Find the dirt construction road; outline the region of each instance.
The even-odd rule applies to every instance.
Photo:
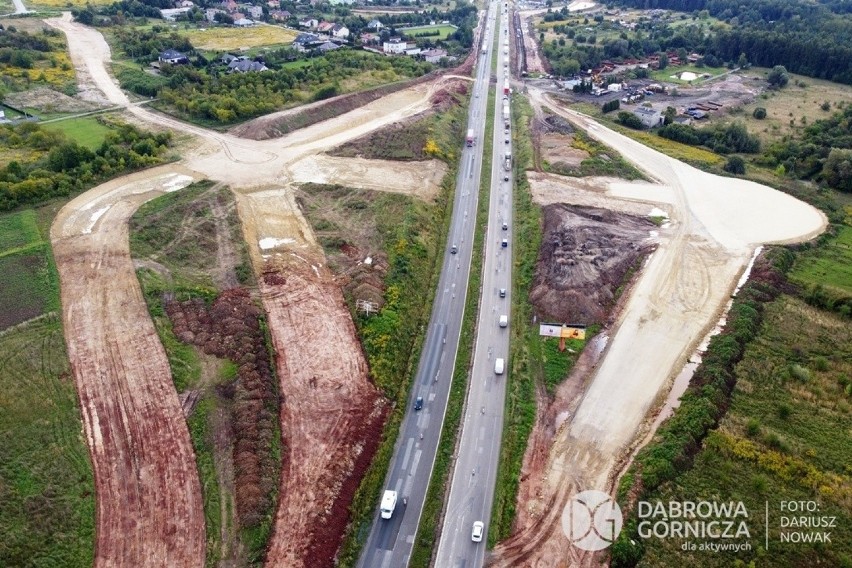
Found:
[[[142,121],[195,135],[202,144],[181,162],[190,175],[225,181],[235,193],[244,233],[260,283],[261,296],[277,356],[276,365],[282,399],[281,420],[284,448],[279,505],[267,556],[268,566],[330,566],[346,523],[349,504],[379,439],[387,406],[368,378],[368,369],[341,291],[325,267],[323,254],[295,203],[291,182],[311,179],[312,166],[322,171],[322,180],[352,187],[435,195],[444,170],[437,162],[410,163],[392,170],[386,162],[357,160],[358,175],[346,175],[346,160],[316,155],[376,129],[425,111],[442,80],[396,92],[341,116],[273,140],[254,141],[208,131],[131,104],[105,69],[112,55],[99,31],[72,22],[69,13],[46,22],[65,32],[82,91],[88,98],[122,106]],[[110,196],[110,207],[94,221],[98,232],[82,238],[79,234],[106,205],[102,185],[70,202],[55,225],[57,257],[61,267],[63,306],[69,306],[65,335],[87,419],[87,431],[96,465],[99,514],[97,553],[131,543],[124,555],[108,565],[201,566],[204,558],[204,528],[194,460],[164,355],[148,316],[127,251],[127,217],[140,201],[158,195],[153,191],[137,197],[133,184]],[[115,383],[141,390],[144,394],[129,400],[122,389],[109,388]],[[101,301],[106,307],[81,314],[74,306]],[[163,489],[156,507],[136,496],[137,491],[153,499],[155,489]],[[94,432],[108,428],[112,445],[103,446]],[[109,250],[110,270],[102,273],[101,250]],[[171,452],[165,462],[144,452]],[[130,464],[119,473],[108,468],[112,462]],[[166,556],[175,553],[173,543],[183,543],[183,556]],[[155,173],[145,172],[132,178],[146,180]],[[106,409],[95,414],[87,408],[99,405]],[[134,365],[119,358],[137,355]],[[104,333],[120,326],[124,332]],[[78,262],[94,256],[98,261]]]
[[[95,559],[95,566],[201,566],[204,560],[205,540],[201,495],[192,446],[172,380],[167,358],[148,314],[129,254],[127,220],[141,203],[162,193],[189,185],[196,175],[176,166],[166,166],[105,184],[69,202],[57,216],[50,233],[61,281],[63,318],[69,356],[80,399],[86,438],[92,459],[98,495],[96,522],[98,536]]]
[[[620,153],[659,182],[655,184],[608,181],[605,192],[566,180],[562,202],[599,203],[625,201],[651,208],[667,210],[672,223],[660,231],[658,249],[650,256],[619,319],[613,325],[610,342],[577,409],[561,425],[548,452],[544,471],[528,471],[520,493],[532,497],[518,506],[519,516],[513,536],[493,549],[491,566],[533,566],[538,567],[592,565],[592,555],[572,546],[563,533],[560,519],[568,498],[580,491],[592,489],[611,491],[619,463],[641,431],[649,409],[684,364],[687,357],[716,321],[757,244],[803,241],[823,232],[827,221],[818,210],[776,190],[748,181],[711,175],[670,158],[602,126],[584,116],[549,104],[538,91],[530,92],[534,104],[545,104]]]

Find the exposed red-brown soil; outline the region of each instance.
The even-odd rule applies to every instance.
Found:
[[[220,389],[233,399],[231,420],[235,439],[232,458],[234,464],[237,514],[242,527],[256,526],[272,506],[272,494],[278,481],[278,466],[270,451],[275,429],[275,421],[278,409],[278,398],[271,370],[269,357],[260,323],[262,311],[252,300],[248,291],[242,288],[232,288],[221,293],[209,308],[203,300],[195,299],[183,302],[167,302],[166,311],[173,323],[175,335],[183,342],[197,346],[208,354],[235,362],[238,366],[237,379],[232,388]]]
[[[348,519],[348,508],[360,480],[376,449],[389,406],[368,378],[368,369],[339,286],[328,269],[317,261],[288,255],[288,260],[266,261],[260,283],[261,297],[269,319],[273,345],[278,356],[276,363],[281,395],[281,429],[285,448],[277,514],[266,562],[267,566],[286,566],[290,568],[332,566]]]
[[[61,282],[62,314],[69,359],[78,392],[86,436],[93,465],[97,495],[95,566],[203,567],[205,555],[205,532],[200,487],[192,446],[170,372],[168,361],[147,310],[129,253],[127,219],[142,201],[152,198],[176,178],[162,173],[179,169],[169,165],[105,184],[70,202],[58,214],[50,234]]]

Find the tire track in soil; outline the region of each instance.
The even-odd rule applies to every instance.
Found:
[[[94,471],[97,496],[95,566],[201,566],[205,561],[205,534],[200,487],[194,454],[165,353],[147,310],[129,253],[128,219],[142,203],[165,192],[180,174],[189,181],[188,171],[166,165],[99,186],[70,201],[58,214],[50,232],[61,283],[62,316],[68,353],[81,405],[84,427]]]
[[[377,447],[388,408],[387,403],[368,378],[368,368],[340,289],[329,270],[319,263],[304,260],[305,252],[283,263],[279,260],[267,262],[260,282],[261,298],[269,320],[269,329],[277,356],[276,365],[282,395],[280,419],[283,443],[285,447],[274,533],[270,541],[265,565],[312,568],[331,566],[348,519],[348,508],[356,489]]]

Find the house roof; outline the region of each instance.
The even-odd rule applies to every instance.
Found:
[[[374,19],[369,22],[367,26],[368,28],[372,28],[379,27],[383,25],[378,19]]]
[[[315,34],[307,33],[299,33],[292,43],[299,44],[303,44],[312,43],[317,41],[320,39]]]
[[[347,30],[349,29],[345,26],[341,24],[335,24],[332,29],[335,32],[339,32],[340,30],[347,29]]]
[[[634,113],[648,116],[652,116],[659,115],[661,111],[658,111],[652,108],[643,107],[639,107],[634,110]]]
[[[228,66],[229,70],[243,73],[248,72],[259,72],[268,70],[268,68],[262,63],[256,61],[242,60],[233,60]]]
[[[334,43],[328,41],[318,46],[317,50],[318,49],[322,51],[328,51],[335,50],[340,48],[340,46]]]
[[[169,49],[164,51],[160,54],[160,59],[180,59],[188,57],[180,52],[173,49]]]
[[[245,18],[241,18],[234,21],[234,25],[241,26],[249,26],[254,24],[255,22],[252,20]]]

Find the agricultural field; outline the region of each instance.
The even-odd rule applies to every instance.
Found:
[[[49,245],[42,236],[35,211],[30,210],[0,215],[0,330],[52,311],[59,309],[58,280]]]
[[[2,396],[0,419],[0,517],[0,566],[91,566],[94,550],[94,483],[86,447],[81,436],[82,426],[59,318],[55,312],[59,309],[58,279],[47,237],[50,222],[59,205],[53,204],[36,210],[30,209],[0,215],[0,389]]]
[[[68,139],[73,140],[79,144],[91,150],[96,150],[104,141],[110,129],[92,116],[57,121],[43,125],[45,129],[62,131]]]
[[[68,10],[72,8],[84,8],[88,5],[96,7],[112,4],[114,0],[24,0],[25,6],[31,10]]]
[[[757,135],[765,142],[777,141],[788,135],[794,135],[816,120],[827,118],[846,104],[852,103],[852,86],[812,78],[791,73],[789,82],[784,88],[776,90],[766,90],[751,103],[732,113],[735,118],[744,121],[749,131]],[[765,80],[770,69],[754,67],[742,73],[743,81]],[[766,108],[767,117],[759,120],[753,116],[754,110],[759,107]],[[726,115],[711,116],[711,121],[728,120]]]
[[[672,483],[666,483],[649,498],[653,501],[719,499],[742,501],[749,512],[748,524],[753,550],[739,553],[683,552],[683,539],[642,539],[646,553],[639,566],[674,567],[698,563],[703,566],[731,566],[742,560],[768,566],[847,566],[852,560],[852,517],[849,506],[852,495],[852,449],[847,438],[852,419],[850,377],[852,373],[852,329],[844,319],[812,307],[795,297],[781,296],[766,307],[763,326],[736,367],[737,383],[730,408],[718,428],[709,434],[691,469]],[[830,529],[831,544],[782,543],[780,535],[797,529],[781,529],[780,500],[818,500],[820,515],[837,516],[836,527]],[[769,550],[764,550],[764,509],[769,503]]]
[[[262,24],[257,26],[246,28],[222,27],[200,28],[185,30],[179,26],[175,31],[180,35],[187,37],[192,44],[198,49],[212,51],[228,52],[233,51],[237,52],[258,47],[289,45],[296,36],[296,32],[284,28],[280,26]]]

